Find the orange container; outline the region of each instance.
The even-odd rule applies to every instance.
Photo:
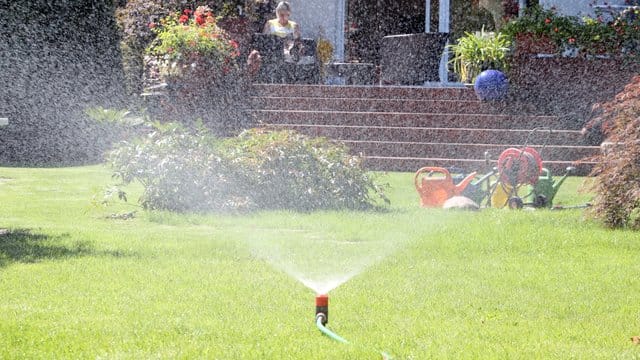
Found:
[[[422,207],[442,207],[445,201],[454,196],[459,196],[471,182],[475,176],[476,172],[471,173],[458,184],[454,184],[452,177],[447,169],[438,167],[423,167],[417,171],[414,177],[414,183],[417,191],[420,197],[420,203]]]

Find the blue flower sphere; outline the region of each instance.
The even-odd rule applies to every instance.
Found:
[[[505,98],[508,92],[508,86],[509,88],[508,80],[505,74],[497,70],[485,70],[478,75],[474,84],[474,89],[478,98],[483,101],[501,100]]]

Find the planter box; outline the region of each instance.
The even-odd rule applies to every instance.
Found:
[[[383,84],[404,85],[421,85],[428,81],[439,81],[439,69],[440,59],[444,49],[449,34],[443,33],[420,33],[418,34],[410,34],[387,36],[383,37],[380,51],[381,63],[381,79]]]
[[[339,81],[344,85],[373,85],[375,77],[375,69],[374,64],[370,63],[332,63],[327,65],[326,71],[327,73],[327,78],[341,79]]]
[[[525,33],[521,34],[517,34],[515,40],[515,52],[516,56],[544,54],[553,54],[558,53],[558,48],[551,38],[547,36],[530,33]]]

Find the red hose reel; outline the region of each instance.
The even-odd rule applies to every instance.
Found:
[[[497,168],[500,175],[500,181],[504,184],[514,187],[521,185],[535,185],[542,170],[542,158],[534,148],[526,147],[521,149],[513,148],[509,148],[502,152],[498,159]]]

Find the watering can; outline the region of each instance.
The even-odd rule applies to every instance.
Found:
[[[451,197],[460,195],[471,182],[475,176],[476,172],[471,173],[457,184],[455,184],[451,175],[447,169],[438,167],[424,167],[415,172],[414,183],[417,191],[420,197],[420,203],[422,207],[442,207],[445,201]],[[445,176],[430,176],[435,174],[441,174]],[[419,177],[424,173],[428,173],[427,176]]]
[[[575,168],[571,167],[567,167],[565,175],[558,180],[554,180],[550,171],[546,168],[542,168],[541,174],[536,184],[529,188],[530,195],[528,196],[527,200],[532,203],[534,207],[539,208],[545,207],[550,208],[553,206],[553,199],[557,193],[558,189]]]

